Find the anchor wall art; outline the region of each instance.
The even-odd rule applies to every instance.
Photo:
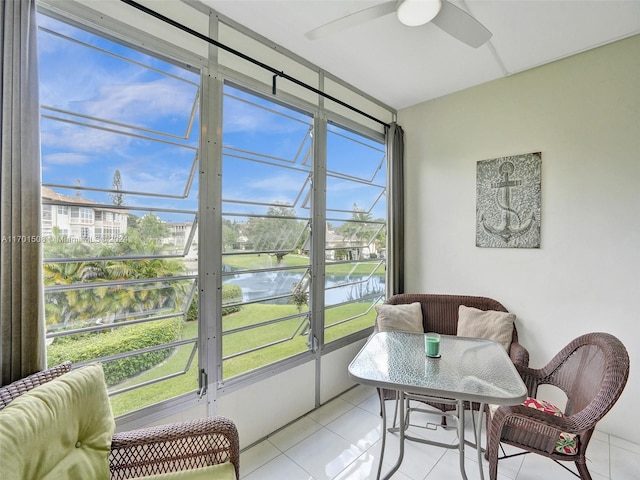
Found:
[[[477,198],[476,247],[511,248],[540,248],[541,198],[541,153],[538,152],[486,160],[477,162]]]

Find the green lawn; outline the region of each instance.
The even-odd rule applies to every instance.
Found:
[[[274,255],[262,254],[250,254],[232,255],[224,255],[222,259],[224,265],[235,268],[242,269],[254,269],[274,267],[278,264]],[[293,254],[289,254],[284,256],[280,264],[282,267],[299,266],[306,267],[309,263],[309,257],[303,255]]]
[[[240,311],[223,317],[223,356],[227,357],[269,343],[276,344],[223,361],[223,378],[228,379],[307,351],[307,335],[303,334],[306,320],[302,317],[262,326],[246,331],[229,333],[235,329],[297,314],[296,306],[288,304],[249,304],[242,307]],[[120,415],[197,389],[198,358],[197,354],[187,374],[111,397],[112,406],[115,416]],[[371,326],[375,318],[374,308],[365,315],[370,304],[353,303],[348,305],[327,309],[325,320],[325,343],[330,342]],[[173,355],[157,366],[112,388],[112,390],[120,389],[181,371],[185,366],[192,349],[192,344],[178,347]],[[225,256],[223,260],[226,265],[240,269],[268,268],[275,266],[275,256],[250,254]],[[370,274],[376,263],[363,263],[353,262],[348,264],[327,264],[326,275]],[[282,259],[281,265],[291,267],[307,267],[309,261],[308,256],[289,254]],[[186,322],[181,338],[188,339],[197,337],[197,322]],[[359,315],[364,315],[344,323],[339,321]],[[375,274],[384,274],[384,267],[376,269]]]
[[[233,268],[242,269],[254,269],[267,268],[276,266],[276,261],[275,256],[262,254],[248,254],[244,255],[227,255],[223,257],[223,264]],[[328,262],[325,267],[325,275],[369,275],[376,266],[378,261],[374,259],[366,262],[355,262],[334,264]],[[293,267],[298,266],[305,267],[309,265],[309,259],[307,256],[295,254],[289,254],[283,257],[280,266],[285,267]],[[384,265],[380,265],[373,273],[377,275],[385,275]]]
[[[198,383],[197,379],[198,365],[197,352],[188,373],[168,380],[150,385],[111,397],[111,405],[115,416],[147,406],[198,389]],[[185,345],[178,348],[173,355],[159,365],[131,379],[114,386],[110,390],[117,390],[183,370],[193,347],[192,345]],[[182,338],[195,338],[197,334],[197,322],[186,322],[183,331]]]
[[[110,399],[115,416],[120,415],[197,389],[197,354],[188,373],[174,378],[117,395]],[[300,331],[292,339],[269,347],[223,361],[223,378],[228,379],[308,350],[307,343],[307,335],[300,335]],[[290,338],[303,319],[300,318],[267,325],[246,331],[223,335],[223,355],[228,356],[266,343]],[[232,329],[255,324],[267,320],[298,313],[294,305],[280,305],[250,304],[242,307],[241,311],[223,317],[223,330],[227,332]],[[134,378],[115,386],[112,390],[119,389],[183,370],[191,351],[193,345],[186,345],[178,348],[174,354],[161,364]],[[325,342],[329,343],[336,339],[371,326],[375,318],[375,310],[371,309],[368,315],[325,329]],[[325,321],[327,325],[364,313],[371,305],[355,303],[327,310]],[[183,338],[195,338],[197,334],[197,322],[187,322],[183,331]]]
[[[223,375],[225,379],[230,378],[257,368],[308,350],[307,343],[307,335],[300,335],[300,331],[291,340],[234,358],[224,361],[223,366]],[[223,352],[224,356],[244,351],[263,344],[289,338],[300,327],[301,317],[245,331],[225,335],[223,342]],[[250,304],[242,307],[242,311],[223,317],[223,331],[262,322],[266,320],[295,314],[296,310],[294,305],[280,305]],[[373,325],[375,318],[375,310],[371,309],[367,315],[333,327],[327,328],[325,332],[325,342],[329,342]],[[325,319],[326,325],[331,325],[343,319],[350,318],[364,313],[370,305],[354,303],[331,309],[327,309]]]

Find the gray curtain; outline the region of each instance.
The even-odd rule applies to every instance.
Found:
[[[386,132],[388,187],[387,207],[388,211],[388,238],[387,267],[388,272],[387,297],[399,293],[404,293],[404,159],[404,133],[401,127],[394,122],[389,127]]]
[[[1,156],[0,185],[0,231],[2,238],[0,253],[0,341],[1,385],[6,384],[44,368],[45,362],[43,289],[41,272],[40,155],[39,108],[35,0],[0,0],[0,99],[2,106],[0,152]]]

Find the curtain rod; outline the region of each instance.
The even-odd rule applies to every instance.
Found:
[[[281,77],[295,84],[313,92],[346,108],[380,124],[386,127],[391,127],[388,123],[381,120],[345,102],[291,76],[277,69],[213,39],[171,19],[132,0],[121,0],[122,2],[175,27],[198,38],[214,45],[270,72],[273,74],[273,81],[272,88],[274,95],[276,92],[276,78]]]

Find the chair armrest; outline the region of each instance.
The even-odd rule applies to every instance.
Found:
[[[549,372],[544,368],[535,369],[521,364],[514,364],[528,391],[528,396],[536,398],[539,385],[551,383],[549,376]]]
[[[231,461],[234,466],[237,478],[239,478],[239,440],[237,428],[233,422],[225,417],[218,416],[184,422],[164,425],[114,434],[111,447],[110,461],[111,479],[124,479],[153,474],[192,469]]]
[[[517,342],[512,342],[509,351],[509,355],[513,363],[516,365],[528,366],[529,362],[529,353],[527,349],[522,345]]]

